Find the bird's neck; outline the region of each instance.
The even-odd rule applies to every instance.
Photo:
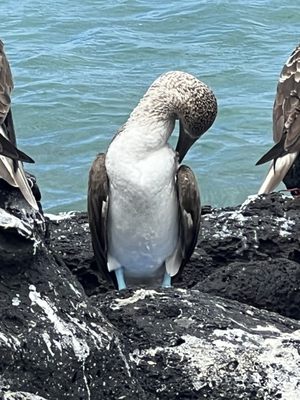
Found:
[[[174,129],[176,119],[180,114],[180,110],[182,107],[183,96],[180,100],[178,94],[175,90],[167,90],[163,87],[161,88],[152,86],[149,89],[136,107],[132,112],[127,121],[113,141],[110,146],[110,151],[112,147],[122,149],[123,154],[127,153],[132,158],[143,158],[152,152],[160,149],[167,145],[168,140]]]
[[[139,159],[145,158],[148,154],[158,150],[166,146],[169,138],[174,128],[175,122],[175,118],[163,118],[157,116],[144,114],[143,118],[134,118],[131,116],[119,133],[112,142],[109,148],[110,152],[114,149],[118,151],[121,150],[123,154],[127,154],[130,158]]]

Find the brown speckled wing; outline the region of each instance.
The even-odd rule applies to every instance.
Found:
[[[0,39],[0,125],[4,132],[4,136],[0,134],[0,153],[13,159],[14,161],[14,169],[16,172],[17,166],[17,160],[25,162],[33,163],[34,162],[31,158],[21,151],[16,148],[16,139],[12,115],[11,106],[11,100],[10,96],[13,88],[13,83],[12,76],[9,64],[4,51],[4,46],[2,41]]]
[[[0,39],[0,124],[3,123],[9,111],[11,102],[10,96],[13,88],[13,83],[12,76],[9,64],[4,51],[4,46],[2,41]]]
[[[192,170],[187,165],[181,165],[177,172],[177,187],[180,212],[180,236],[183,259],[180,267],[179,274],[180,274],[192,255],[197,243],[200,226],[201,207],[199,190],[197,180]]]
[[[277,92],[274,103],[273,112],[273,138],[276,144],[259,160],[257,161],[256,165],[262,164],[269,161],[293,152],[300,151],[300,44],[293,52],[285,64],[281,72],[277,88]]]
[[[105,153],[99,153],[93,163],[89,173],[88,192],[87,204],[88,210],[88,216],[92,242],[93,248],[98,269],[102,276],[107,279],[113,281],[114,285],[117,285],[113,274],[109,274],[107,266],[107,221],[109,201],[109,187],[105,164]]]
[[[274,104],[273,113],[273,137],[275,142],[277,143],[281,140],[283,135],[285,136],[284,145],[284,149],[288,152],[293,152],[300,149],[300,120],[299,116],[300,112],[300,45],[293,52],[285,64],[281,72],[277,89],[277,93]]]

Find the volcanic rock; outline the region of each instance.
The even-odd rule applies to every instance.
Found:
[[[172,289],[150,288],[133,288],[119,292],[101,277],[94,261],[86,212],[42,216],[42,211],[35,214],[28,210],[17,191],[7,193],[0,187],[0,253],[1,257],[0,278],[0,400],[127,399],[258,399],[271,400],[276,399],[295,400],[300,398],[300,298],[299,294],[300,252],[299,200],[277,194],[250,197],[242,206],[219,209],[203,207],[201,233],[194,255]]]

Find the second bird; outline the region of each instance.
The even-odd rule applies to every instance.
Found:
[[[293,195],[298,196],[300,193],[299,185],[300,181],[299,173],[300,169],[300,105],[300,44],[292,53],[282,69],[277,87],[277,91],[274,103],[273,112],[273,138],[276,143],[256,164],[258,165],[266,162],[272,160],[272,162],[267,175],[257,194],[271,193],[282,180],[291,191]]]

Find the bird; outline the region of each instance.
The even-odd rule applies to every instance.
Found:
[[[113,283],[116,289],[121,290],[133,285],[155,285],[159,283],[164,288],[171,287],[173,282],[179,275],[190,258],[196,245],[200,226],[201,203],[197,180],[191,168],[181,163],[192,144],[212,126],[217,114],[217,100],[212,90],[205,84],[189,73],[180,71],[169,71],[159,76],[151,85],[132,112],[123,126],[119,129],[109,145],[106,152],[98,154],[89,171],[87,203],[89,224],[96,263],[102,275]],[[175,149],[167,142],[174,129],[176,120],[179,120],[179,134],[177,144]]]
[[[34,210],[39,211],[39,206],[31,188],[38,192],[35,181],[30,178],[30,174],[26,175],[22,164],[23,162],[34,163],[34,160],[26,154],[17,148],[15,131],[14,126],[11,105],[11,95],[14,85],[10,66],[4,50],[4,44],[0,39],[0,178],[7,182],[11,186],[19,188],[26,201]]]
[[[264,155],[257,161],[256,166],[272,160],[269,171],[257,194],[266,194],[272,192],[282,180],[294,196],[298,196],[300,193],[299,185],[300,186],[300,122],[300,44],[294,50],[284,65],[279,78],[273,109],[273,138],[276,144]]]

